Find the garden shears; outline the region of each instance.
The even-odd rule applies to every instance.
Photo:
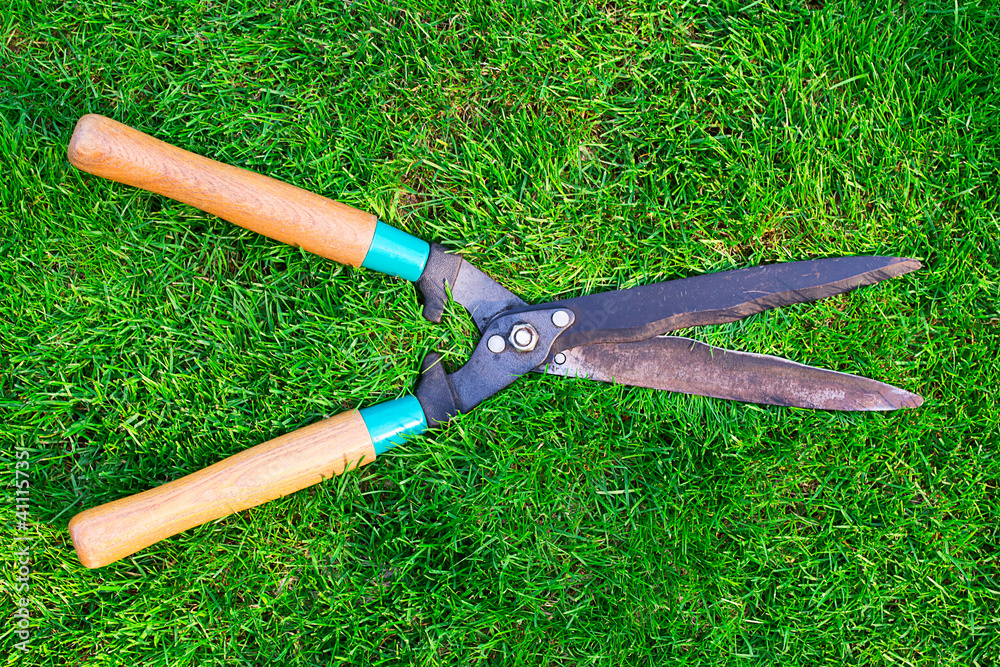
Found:
[[[821,299],[914,271],[922,265],[915,259],[876,256],[828,258],[738,269],[533,305],[527,303],[459,256],[377,220],[375,216],[274,179],[190,153],[107,118],[91,114],[80,118],[69,145],[69,161],[81,170],[184,202],[241,226],[346,265],[366,267],[415,282],[423,297],[423,316],[439,323],[449,297],[469,311],[482,337],[467,363],[454,373],[446,374],[436,353],[427,356],[414,394],[362,409],[348,411],[253,447],[197,472],[144,492],[84,511],[73,518],[68,527],[82,564],[99,568],[189,528],[276,499],[372,461],[397,444],[470,410],[531,371],[747,402],[815,409],[878,411],[918,407],[923,400],[915,394],[875,380],[808,366],[769,355],[730,351],[667,333],[683,328],[732,322],[771,308]]]

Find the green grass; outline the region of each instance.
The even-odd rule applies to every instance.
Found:
[[[991,2],[822,3],[729,2],[389,3],[9,0],[0,14],[0,427],[4,537],[30,535],[31,650],[15,649],[16,555],[0,551],[5,664],[129,665],[526,664],[561,665],[990,665],[1000,658],[999,326],[1000,8]],[[921,257],[925,270],[856,293],[686,333],[728,348],[768,353],[898,384],[925,397],[923,409],[887,414],[839,414],[749,405],[548,377],[527,377],[478,408],[358,472],[171,538],[110,567],[91,571],[78,564],[65,527],[75,512],[173,480],[281,433],[413,390],[423,355],[438,350],[457,368],[477,342],[471,317],[453,308],[442,326],[422,321],[414,285],[365,270],[345,268],[253,234],[181,204],[73,170],[64,154],[75,120],[88,111],[108,115],[190,150],[268,174],[367,210],[410,233],[454,248],[531,303],[757,264],[850,253]],[[30,530],[16,531],[14,448],[30,452]]]

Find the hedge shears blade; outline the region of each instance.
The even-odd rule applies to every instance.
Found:
[[[919,261],[893,257],[845,257],[795,262],[727,271],[531,306],[460,257],[377,220],[374,216],[282,182],[190,153],[107,118],[88,114],[79,120],[69,146],[69,161],[84,171],[171,197],[268,236],[348,265],[367,267],[416,282],[424,298],[424,317],[439,323],[449,297],[469,311],[482,337],[467,363],[451,375],[445,372],[436,353],[426,356],[415,394],[358,410],[352,410],[279,437],[165,485],[82,512],[68,526],[81,562],[88,567],[101,567],[184,530],[291,493],[374,460],[395,445],[470,410],[526,374],[537,372],[750,402],[832,410],[889,410],[920,406],[920,396],[875,380],[807,366],[774,356],[725,350],[667,333],[679,329],[734,321],[767,309],[825,298],[917,270]]]
[[[892,257],[845,257],[786,263],[721,272],[529,306],[462,260],[433,245],[428,266],[447,261],[459,263],[453,284],[452,297],[485,322],[479,326],[483,337],[466,366],[450,376],[432,367],[438,358],[430,356],[416,395],[431,426],[471,409],[531,370],[553,374],[756,403],[831,410],[891,410],[921,405],[921,397],[880,382],[840,372],[814,368],[777,357],[724,350],[683,338],[660,335],[678,329],[731,322],[768,309],[821,299],[920,269],[919,261]],[[530,350],[516,344],[521,331]],[[427,295],[432,288],[421,278],[420,287]],[[476,276],[463,285],[463,275]],[[443,273],[425,270],[427,276]]]
[[[664,333],[683,328],[732,322],[771,308],[822,299],[920,269],[919,261],[892,257],[842,257],[778,264],[716,273],[570,300],[562,303],[592,314],[582,318],[558,341],[552,363],[545,366],[548,373],[746,402],[840,411],[876,411],[917,407],[923,402],[919,396],[880,382],[840,372],[818,369],[774,356],[726,350],[672,335],[649,337],[650,332]]]
[[[547,365],[547,372],[554,374],[744,402],[837,411],[881,411],[918,407],[923,403],[920,396],[881,382],[841,372],[812,367],[775,356],[722,349],[680,336],[661,336],[643,341],[619,344],[598,344],[573,348],[564,352],[563,363]]]

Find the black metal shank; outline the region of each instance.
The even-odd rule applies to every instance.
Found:
[[[489,322],[480,341],[468,362],[454,374],[446,375],[440,364],[438,355],[428,355],[423,365],[423,374],[415,392],[422,407],[429,427],[441,424],[460,412],[466,412],[544,362],[553,344],[562,332],[572,325],[573,315],[559,307],[522,313],[499,315]],[[533,350],[516,350],[510,340],[512,330],[518,325],[530,325],[538,335]],[[490,351],[489,342],[494,335],[504,339],[504,349],[500,352]],[[553,315],[557,310],[566,313],[566,322],[560,326],[553,322]]]
[[[444,247],[431,243],[430,253],[423,272],[416,283],[424,298],[423,316],[428,320],[437,323],[441,321],[447,298],[447,289],[451,290],[452,298],[468,310],[480,331],[484,331],[489,321],[502,312],[527,305],[524,301],[464,260],[458,255],[447,253]]]

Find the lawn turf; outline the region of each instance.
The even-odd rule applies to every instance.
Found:
[[[7,664],[82,665],[659,665],[989,665],[1000,657],[998,388],[998,222],[1000,7],[990,2],[558,2],[152,2],[9,0],[0,12],[0,403],[4,543],[30,548],[30,590],[17,594],[17,550],[1,551],[0,652]],[[530,303],[752,265],[837,255],[884,254],[919,257],[924,270],[858,292],[683,333],[723,347],[772,354],[893,383],[926,397],[922,409],[884,414],[843,414],[750,405],[551,377],[528,377],[438,431],[416,438],[363,470],[181,534],[104,569],[86,570],[76,559],[65,527],[75,512],[170,481],[284,432],[412,391],[423,355],[440,350],[451,368],[461,366],[478,339],[470,316],[451,307],[442,326],[424,322],[413,284],[305,254],[168,199],[80,173],[66,161],[66,145],[78,116],[99,112],[195,152],[262,172],[377,214],[389,224],[455,249]],[[17,527],[14,452],[29,451],[30,509],[25,531]],[[18,595],[27,595],[32,619],[27,654],[14,645]]]

